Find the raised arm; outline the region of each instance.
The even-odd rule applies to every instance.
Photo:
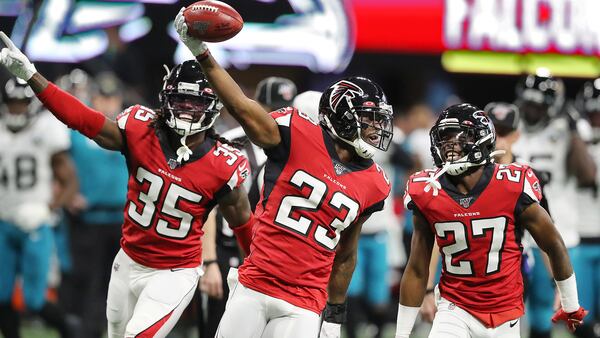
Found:
[[[34,66],[4,33],[0,31],[0,38],[6,47],[0,51],[0,63],[15,76],[26,81],[42,102],[60,121],[95,141],[104,148],[111,150],[121,150],[123,143],[122,136],[116,123],[106,118],[103,114],[88,107],[72,96],[51,83],[36,70]]]
[[[229,112],[240,124],[252,142],[263,148],[269,148],[278,145],[281,141],[278,127],[275,121],[267,114],[268,112],[259,104],[245,95],[241,89],[233,79],[216,61],[210,54],[205,43],[187,34],[187,27],[183,15],[183,7],[175,19],[175,27],[179,35],[181,40],[190,50],[200,64],[213,89],[216,93]]]
[[[412,330],[415,321],[424,298],[429,275],[429,267],[434,240],[434,236],[426,220],[419,212],[415,210],[413,216],[414,229],[411,242],[411,249],[408,262],[400,286],[400,301],[397,321],[396,338],[408,338]]]
[[[533,203],[526,208],[520,215],[518,221],[526,227],[538,245],[548,256],[550,263],[551,271],[559,291],[561,302],[561,309],[559,309],[552,319],[553,322],[564,320],[567,324],[568,328],[573,331],[582,323],[587,311],[579,305],[575,275],[570,261],[567,249],[559,233],[547,212],[538,203]]]

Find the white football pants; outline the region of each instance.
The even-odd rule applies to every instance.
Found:
[[[215,338],[318,338],[321,318],[316,313],[293,305],[283,300],[269,296],[245,287],[238,282],[237,269],[231,268],[228,275],[228,284],[230,291],[225,311],[219,325]]]
[[[464,310],[454,304],[443,298],[438,296],[436,301],[437,305],[437,310],[429,336],[429,338],[520,338],[520,319],[509,321],[495,328],[488,328],[476,318]]]
[[[162,270],[146,267],[135,262],[121,249],[114,258],[108,292],[107,301],[108,338],[128,338],[132,337],[147,338],[155,337],[160,338],[165,337],[173,328],[184,310],[192,299],[202,272],[201,268],[167,269]]]

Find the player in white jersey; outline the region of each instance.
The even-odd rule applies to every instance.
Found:
[[[594,332],[594,326],[600,322],[600,199],[597,185],[600,180],[600,170],[596,176],[596,184],[579,187],[577,197],[577,214],[579,215],[578,228],[581,239],[579,250],[579,259],[573,263],[578,277],[578,283],[582,306],[586,307],[590,312],[585,324],[576,333],[576,337],[600,337],[599,331]],[[576,107],[592,126],[587,133],[581,132],[582,136],[586,142],[588,150],[597,166],[600,166],[600,78],[593,81],[586,82],[579,92],[576,102]]]
[[[22,276],[25,305],[28,311],[39,313],[48,323],[59,331],[62,337],[70,337],[63,315],[54,304],[48,303],[45,298],[50,257],[53,249],[53,236],[49,226],[52,210],[61,207],[74,196],[78,188],[74,167],[67,152],[70,145],[69,133],[64,125],[57,121],[46,111],[40,112],[41,105],[33,99],[35,95],[29,86],[19,80],[10,78],[4,87],[0,104],[0,332],[7,338],[20,337],[18,315],[11,306],[11,299],[17,274]],[[52,187],[54,179],[61,185],[60,193],[54,197]]]
[[[526,76],[517,88],[517,101],[522,117],[521,137],[512,149],[516,155],[530,163],[539,171],[547,175],[549,181],[544,190],[548,199],[551,214],[573,260],[577,259],[577,248],[579,241],[577,226],[575,189],[576,185],[585,185],[593,183],[595,179],[595,166],[585,147],[584,143],[576,130],[575,123],[565,114],[561,114],[565,104],[564,84],[561,80],[553,77],[545,69],[541,69],[535,74]],[[528,313],[531,325],[530,338],[549,338],[551,329],[550,318],[553,313],[554,294],[552,281],[544,264],[535,264],[529,282],[536,286],[530,290]],[[534,247],[533,251],[536,262],[541,262],[543,258],[539,249]]]

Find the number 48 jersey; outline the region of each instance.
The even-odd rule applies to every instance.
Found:
[[[532,170],[528,167],[515,164],[506,165],[490,164],[485,166],[482,177],[468,195],[462,195],[444,174],[438,179],[442,187],[437,196],[433,196],[432,191],[425,192],[426,180],[435,174],[435,170],[426,170],[412,175],[408,181],[404,201],[407,208],[420,213],[428,223],[435,236],[442,257],[443,269],[439,285],[441,296],[478,318],[489,327],[496,327],[504,322],[518,318],[523,314],[523,283],[521,271],[521,237],[524,231],[517,223],[517,218],[530,204],[538,202],[541,198],[540,185]]]
[[[371,160],[363,160],[358,163],[342,163],[337,156],[333,139],[317,122],[293,108],[285,108],[270,114],[278,124],[282,141],[278,146],[266,150],[268,160],[265,168],[264,185],[256,210],[257,222],[254,227],[254,233],[250,255],[240,268],[239,280],[246,287],[320,314],[325,305],[327,297],[326,289],[341,232],[361,217],[382,209],[384,201],[390,192],[389,182],[381,168]]]
[[[124,150],[130,174],[121,243],[123,250],[136,262],[148,267],[160,269],[197,267],[201,262],[201,245],[202,227],[211,209],[215,206],[219,199],[243,183],[250,173],[247,159],[236,149],[209,138],[194,149],[190,159],[181,165],[176,161],[177,153],[170,147],[165,130],[148,126],[156,114],[143,106],[133,106],[122,113],[116,120],[123,134],[126,145]]]

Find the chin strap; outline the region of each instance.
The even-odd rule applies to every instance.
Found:
[[[180,140],[182,146],[178,148],[176,152],[178,157],[177,158],[177,162],[182,163],[182,161],[188,161],[192,152],[190,148],[186,145],[186,139],[188,135],[184,135]]]
[[[482,165],[488,162],[474,163],[466,162],[467,156],[466,156],[459,160],[459,162],[466,161],[462,163],[455,163],[449,162],[445,163],[441,169],[434,175],[430,177],[426,180],[426,184],[424,188],[424,192],[428,192],[433,189],[432,195],[436,197],[441,189],[441,185],[438,179],[443,174],[452,169],[453,169],[451,175],[455,176],[464,173],[468,168]],[[494,156],[505,154],[505,150],[494,150],[489,156],[491,164],[495,162]],[[456,167],[459,166],[460,168]]]

